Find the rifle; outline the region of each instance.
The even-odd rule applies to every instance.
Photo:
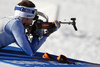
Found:
[[[55,24],[52,22],[43,22],[41,23],[37,23],[38,28],[41,29],[51,29],[55,27]],[[70,24],[68,25],[72,24],[73,27],[76,32],[78,30],[76,26],[76,21],[75,23],[76,19],[77,18],[71,18],[71,22],[64,22],[58,21],[62,24]],[[30,28],[31,30],[32,26],[25,26],[25,28]]]

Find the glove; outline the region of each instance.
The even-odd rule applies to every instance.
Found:
[[[40,20],[36,20],[32,26],[31,35],[32,33],[33,37],[37,37],[38,38],[42,36],[43,35],[43,31],[44,31],[41,26],[42,26],[42,22],[44,21]]]
[[[49,35],[48,36],[52,33],[56,31],[60,28],[60,22],[56,20],[57,21],[52,22],[55,24],[54,28],[50,29],[47,29],[47,33],[45,33]]]

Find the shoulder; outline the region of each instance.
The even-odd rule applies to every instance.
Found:
[[[11,17],[10,23],[11,22],[17,22],[22,23],[21,18],[19,17]]]
[[[6,24],[7,22],[6,26],[11,28],[12,27],[17,25],[18,26],[22,26],[23,25],[21,19],[18,17],[7,17],[6,20]]]
[[[8,24],[11,25],[15,23],[15,22],[18,23],[22,23],[21,18],[19,17],[15,17],[11,16],[9,17],[2,17],[4,18],[0,19],[0,23],[2,21],[4,23],[8,25]]]
[[[14,29],[18,28],[16,29],[21,28],[23,29],[24,28],[20,17],[11,17],[8,19],[10,19],[7,25],[8,26],[10,26],[10,28],[16,28]]]
[[[22,22],[20,18],[12,17],[8,17],[5,19],[9,21],[6,21],[6,25],[4,27],[5,31],[8,32],[13,32],[20,31],[21,32],[22,31],[23,33],[24,29]]]
[[[10,25],[14,25],[21,26],[19,25],[23,26],[22,22],[20,17],[9,17],[9,21],[8,24]]]

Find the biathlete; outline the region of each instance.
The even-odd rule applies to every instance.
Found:
[[[40,47],[46,40],[48,36],[52,33],[56,31],[60,28],[60,23],[57,21],[54,22],[55,26],[56,27],[52,29],[48,29],[46,34],[45,32],[44,34],[44,29],[41,28],[40,30],[37,25],[38,21],[40,23],[44,22],[40,20],[35,19],[37,18],[37,15],[39,15],[45,18],[47,18],[47,17],[44,13],[40,12],[36,9],[35,8],[35,4],[32,2],[28,0],[24,0],[22,1],[16,5],[14,10],[15,12],[15,16],[11,17],[5,17],[1,19],[0,20],[0,48],[6,47],[7,46],[11,44],[11,43],[15,43],[27,54],[31,56],[34,56],[36,52]],[[31,35],[33,36],[31,42],[28,38],[26,34],[26,26],[32,26]]]

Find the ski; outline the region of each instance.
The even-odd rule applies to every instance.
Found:
[[[0,62],[11,64],[17,66],[15,65],[20,66],[28,66],[26,65],[31,66],[71,66],[69,67],[76,66],[81,66],[79,67],[84,66],[88,66],[92,67],[90,66],[99,67],[100,65],[98,64],[93,63],[77,60],[74,59],[68,58],[68,61],[71,61],[72,63],[67,62],[65,61],[61,62],[57,60],[57,58],[58,56],[50,54],[53,58],[43,58],[44,53],[38,52],[37,52],[35,56],[31,57],[27,55],[19,48],[9,46],[3,49],[0,49]]]

